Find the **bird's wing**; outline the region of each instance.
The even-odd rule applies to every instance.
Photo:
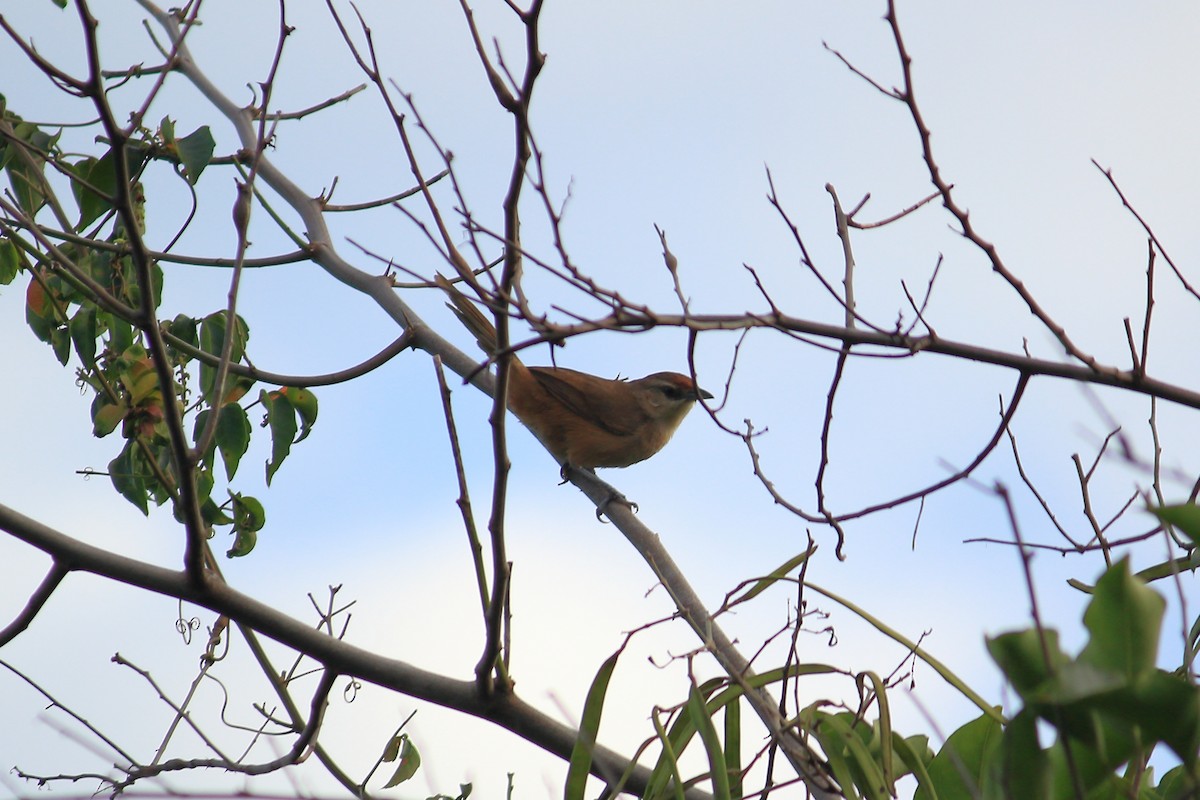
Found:
[[[563,368],[548,368],[530,367],[529,371],[543,389],[572,412],[596,427],[618,436],[628,436],[634,433],[642,421],[639,414],[637,419],[627,419],[625,425],[617,421],[629,416],[629,408],[615,409],[606,400],[610,393],[604,391],[588,392],[583,388],[589,384],[606,385],[613,382],[606,379]],[[570,373],[573,377],[573,383],[562,378],[563,373]]]

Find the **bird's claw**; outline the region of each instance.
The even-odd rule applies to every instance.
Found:
[[[599,521],[604,522],[603,516],[606,512],[609,505],[615,503],[629,507],[631,512],[636,514],[639,509],[638,504],[630,500],[622,494],[614,490],[603,502],[599,504],[596,510],[596,516]]]
[[[601,480],[600,484],[610,490],[607,498],[598,505],[596,511],[596,518],[603,523],[606,510],[611,504],[616,503],[628,507],[635,515],[639,509],[638,505]],[[560,485],[569,482],[569,470],[574,469],[589,473],[592,477],[596,477],[594,469],[585,467],[575,467],[569,464],[563,464],[560,471],[561,480]]]

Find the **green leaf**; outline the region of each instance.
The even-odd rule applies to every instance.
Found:
[[[284,387],[279,391],[286,395],[300,416],[302,425],[299,437],[295,440],[297,444],[308,436],[317,417],[318,411],[318,404],[316,396],[309,389],[294,387]]]
[[[194,347],[199,348],[198,327],[198,320],[183,314],[178,314],[167,326],[168,333]],[[192,357],[175,349],[175,358],[178,363],[184,363]]]
[[[976,800],[979,796],[979,789],[988,779],[989,766],[1001,743],[1002,731],[1001,725],[991,716],[984,714],[953,732],[935,757],[929,763],[927,770],[939,800]],[[923,783],[914,796],[914,800],[930,800],[934,796]]]
[[[1193,503],[1188,503],[1159,507],[1152,507],[1147,509],[1162,522],[1173,526],[1190,538],[1194,545],[1200,545],[1200,507]]]
[[[1068,663],[1068,658],[1059,648],[1057,631],[1044,629],[1044,645],[1049,654],[1050,663],[1048,672],[1042,638],[1034,628],[1000,635],[985,641],[989,652],[1008,680],[1022,698],[1028,700],[1049,681],[1054,671]]]
[[[705,700],[698,686],[693,684],[690,689],[686,709],[686,713],[699,734],[704,745],[709,761],[714,800],[729,800],[731,796],[729,777],[724,755],[724,749],[708,711]]]
[[[164,144],[171,146],[175,144],[175,128],[174,121],[165,115],[160,123],[159,130]]]
[[[383,788],[391,788],[413,777],[420,766],[421,761],[419,752],[407,734],[400,734],[389,742],[383,761],[389,762],[400,760],[393,775]]]
[[[77,353],[84,367],[90,368],[95,365],[97,329],[96,307],[92,305],[87,305],[80,308],[69,323],[70,334]]]
[[[195,185],[205,168],[211,160],[215,147],[215,142],[208,126],[201,126],[192,133],[185,137],[176,141],[176,147],[187,178],[190,183]]]
[[[149,512],[142,460],[134,441],[128,441],[120,454],[109,463],[108,467],[111,481],[118,492],[147,516]]]
[[[259,398],[267,409],[267,419],[272,438],[272,455],[266,466],[266,478],[268,487],[284,459],[288,456],[297,431],[297,415],[292,405],[286,396],[277,391],[269,392],[262,390]]]
[[[1145,568],[1135,573],[1135,577],[1145,583],[1149,583],[1158,580],[1171,577],[1200,567],[1200,547],[1192,550],[1190,555],[1182,558],[1168,560]]]
[[[232,524],[233,519],[227,515],[221,507],[210,497],[206,497],[201,505],[201,517],[210,525],[227,525]]]
[[[69,170],[77,180],[72,181],[72,189],[81,214],[77,227],[81,229],[113,208],[112,201],[117,195],[119,190],[117,178],[116,153],[111,149],[99,159],[89,157],[81,160],[70,166]],[[148,155],[147,147],[131,142],[124,149],[125,156],[126,174],[134,186],[133,196],[136,202],[141,193],[136,184],[136,176]]]
[[[123,420],[128,413],[128,407],[123,398],[114,404],[109,401],[106,395],[98,393],[92,405],[93,433],[95,437],[102,438],[112,433]]]
[[[906,739],[893,731],[892,738],[892,748],[906,768],[916,779],[919,787],[926,787],[930,794],[930,800],[938,800],[935,788],[929,775],[927,768],[934,756],[928,744],[928,737],[923,735],[916,735]]]
[[[742,775],[741,744],[741,707],[739,699],[735,699],[725,706],[724,721],[724,754],[726,766],[729,777],[731,795],[736,798],[741,798],[744,794]]]
[[[16,245],[10,239],[0,239],[0,285],[10,285],[15,278],[18,272],[21,262]]]
[[[80,160],[68,166],[68,170],[75,178],[70,185],[80,212],[80,218],[76,225],[77,229],[83,228],[113,208],[112,200],[116,193],[116,176],[112,159],[107,155],[101,159],[89,157]]]
[[[265,511],[260,501],[253,497],[235,493],[230,493],[235,515],[235,525],[246,530],[259,531],[265,526]]]
[[[22,121],[13,126],[14,140],[7,144],[4,166],[9,176],[10,185],[19,205],[30,217],[34,217],[45,203],[44,153],[51,151],[55,147],[59,134],[50,136],[31,123]]]
[[[817,550],[815,545],[788,560],[767,575],[754,582],[741,596],[729,602],[730,606],[745,602],[753,598],[787,575],[810,557]]]
[[[1037,732],[1037,714],[1025,709],[1010,721],[1004,732],[1001,750],[1001,769],[996,773],[1008,797],[1030,800],[1042,800],[1052,797],[1053,773],[1049,760],[1039,744]]]
[[[1153,740],[1165,742],[1187,766],[1195,764],[1200,746],[1200,690],[1181,676],[1156,670],[1138,682],[1130,690],[1106,699],[1104,706],[1108,715],[1138,727]]]
[[[592,755],[596,743],[608,685],[622,650],[618,650],[604,661],[593,680],[586,698],[582,719],[571,754],[564,792],[564,800],[584,800],[586,793],[586,786],[592,762]]]
[[[1068,662],[1058,667],[1052,678],[1024,697],[1030,703],[1060,706],[1092,701],[1096,698],[1116,692],[1129,686],[1129,682],[1123,675],[1080,660]]]
[[[815,733],[826,755],[840,762],[840,772],[850,784],[840,779],[839,783],[844,789],[851,785],[862,791],[863,795],[871,800],[887,800],[892,796],[891,788],[865,740],[872,734],[863,722],[850,713],[832,714],[817,712],[815,716]]]
[[[226,334],[226,311],[218,311],[204,318],[200,324],[199,346],[205,352],[218,357],[223,353]],[[249,337],[248,328],[241,317],[237,315],[233,329],[233,339],[230,357],[232,363],[237,363],[244,357],[245,347]],[[217,368],[201,362],[200,371],[201,391],[208,404],[216,406],[221,405],[226,399],[222,397],[220,402],[211,396],[215,388]]]
[[[219,448],[228,478],[233,478],[242,457],[247,452],[252,432],[252,428],[244,408],[237,403],[228,403],[220,408],[215,438],[217,447]]]
[[[71,342],[69,330],[65,327],[61,326],[57,326],[51,330],[50,339],[50,343],[57,359],[65,367],[70,359],[70,346]]]
[[[265,511],[261,503],[255,498],[231,492],[230,497],[232,501],[234,513],[233,519],[235,538],[234,544],[226,555],[231,558],[244,556],[253,550],[257,540],[257,532],[265,526]]]
[[[895,793],[895,782],[897,777],[895,773],[894,752],[892,748],[893,734],[891,715],[886,682],[875,673],[869,671],[858,676],[857,682],[861,688],[865,681],[870,681],[875,695],[879,711],[878,720],[874,723],[875,735],[872,741],[873,748],[872,752],[877,759],[890,795]]]
[[[1130,575],[1127,557],[1109,568],[1096,585],[1094,594],[1084,615],[1084,623],[1091,635],[1090,641],[1080,655],[1079,660],[1124,676],[1132,682],[1154,669],[1165,603],[1162,597]]]
[[[1182,765],[1167,772],[1157,787],[1161,800],[1193,800],[1200,792],[1200,783],[1190,775],[1187,768]]]
[[[122,353],[134,346],[134,338],[132,325],[125,319],[104,313],[110,335],[109,342],[109,347],[113,352]]]

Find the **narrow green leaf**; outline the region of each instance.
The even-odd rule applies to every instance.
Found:
[[[878,757],[884,780],[891,794],[895,794],[895,783],[896,779],[894,757],[892,747],[893,733],[890,714],[890,705],[887,693],[887,687],[883,680],[874,672],[867,672],[858,676],[860,687],[864,678],[871,682],[879,711],[877,724],[878,730],[877,744],[879,748]]]
[[[681,714],[672,724],[669,732],[662,734],[668,738],[664,743],[664,751],[653,769],[646,796],[651,797],[661,796],[673,776],[674,762],[668,756],[667,744],[671,753],[682,753],[696,732],[688,714]],[[781,682],[785,677],[792,679],[802,676],[832,674],[841,672],[828,664],[799,664],[786,668],[776,668],[755,675],[746,682],[753,689]],[[744,691],[740,685],[730,685],[711,698],[707,703],[710,715],[743,696]],[[718,680],[708,682],[700,689],[704,694],[706,685],[711,692],[723,682]]]
[[[990,716],[998,723],[1002,723],[1004,718],[1000,711],[985,700],[945,665],[914,642],[852,602],[806,580],[805,587],[814,591],[845,607],[881,632],[918,656],[931,667],[947,682],[973,703],[985,714]]]
[[[592,682],[586,698],[581,722],[569,763],[568,772],[564,790],[564,800],[584,800],[586,793],[586,786],[592,762],[592,756],[596,743],[608,685],[622,650],[618,650],[603,662]]]
[[[1135,573],[1135,577],[1146,583],[1174,576],[1200,567],[1200,547],[1192,550],[1189,556],[1170,560],[1144,568]]]
[[[894,751],[901,761],[918,782],[918,792],[924,790],[927,800],[940,800],[939,796],[927,769],[928,764],[932,761],[933,755],[928,745],[928,737],[923,735],[914,736],[907,739],[893,732],[891,744]]]
[[[839,786],[845,791],[852,785],[862,792],[863,796],[872,800],[888,800],[891,794],[878,764],[872,755],[856,726],[866,726],[860,721],[856,723],[854,715],[848,713],[833,715],[818,713],[816,717],[815,733],[826,755],[831,758],[836,752],[845,765],[846,773],[852,783],[839,779]]]
[[[813,731],[825,754],[828,766],[844,797],[848,800],[860,800],[861,796],[857,790],[858,782],[848,752],[835,738],[831,739],[831,733],[827,726],[824,731],[816,723],[830,716],[810,706],[801,715],[807,718],[806,726]]]
[[[731,795],[735,798],[741,798],[744,793],[742,774],[741,745],[741,701],[736,699],[724,706],[724,752],[726,767],[729,777]]]
[[[653,725],[661,747],[660,757],[653,770],[650,783],[643,797],[648,798],[663,798],[669,781],[675,800],[684,800],[683,780],[679,771],[677,755],[680,751],[676,746],[674,736],[664,728],[658,714],[660,710],[656,708],[652,716]]]
[[[690,690],[687,705],[687,714],[700,736],[709,760],[711,781],[715,800],[731,800],[729,777],[722,745],[718,734],[708,711],[705,700],[698,687],[693,684]]]
[[[816,552],[816,544],[808,549],[794,556],[782,564],[770,573],[756,581],[741,595],[727,604],[731,606],[742,603],[750,600],[786,576]]]

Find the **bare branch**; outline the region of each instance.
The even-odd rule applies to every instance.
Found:
[[[4,646],[26,630],[65,577],[69,570],[56,560],[39,585],[30,596],[25,606],[12,621],[4,628],[0,630],[0,647]]]

